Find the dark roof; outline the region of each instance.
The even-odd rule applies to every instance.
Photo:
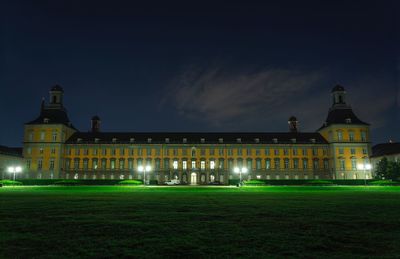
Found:
[[[223,138],[223,144],[235,144],[239,143],[248,144],[254,144],[259,143],[263,144],[268,143],[274,143],[274,139],[277,139],[277,144],[289,144],[293,143],[293,139],[296,139],[296,143],[306,143],[310,144],[313,143],[311,139],[315,139],[315,143],[320,144],[325,144],[328,142],[318,133],[299,133],[295,132],[279,133],[268,133],[246,132],[173,132],[94,132],[76,132],[68,139],[66,143],[94,143],[96,138],[98,139],[99,143],[112,143],[115,137],[117,143],[131,143],[131,139],[133,138],[135,143],[147,144],[150,137],[151,139],[151,143],[159,144],[166,143],[166,138],[168,138],[170,144],[180,144],[184,143],[183,139],[186,138],[186,144],[212,144],[219,143],[219,139]],[[200,140],[204,138],[204,142]],[[239,138],[241,141],[237,142]]]
[[[99,116],[95,115],[96,116],[93,116],[91,120],[100,120]]]
[[[0,146],[0,154],[5,155],[13,156],[18,157],[22,157],[22,148],[10,147],[4,146]]]
[[[336,85],[332,90],[331,92],[341,91],[345,91],[344,87],[340,85]]]
[[[396,154],[400,154],[400,142],[396,142],[398,143],[386,143],[378,144],[372,147],[372,156],[370,157],[378,157],[388,155]]]
[[[25,124],[63,124],[69,127],[74,128],[69,119],[66,110],[62,108],[58,109],[44,108],[41,111],[40,115],[34,120],[27,123]],[[48,119],[47,123],[44,119]]]
[[[297,121],[297,118],[295,116],[291,116],[288,121]]]
[[[52,91],[59,91],[64,92],[62,87],[60,85],[56,85],[52,87],[51,90]]]
[[[369,124],[360,120],[354,113],[351,108],[347,107],[348,108],[335,108],[330,110],[324,124],[320,129],[321,129],[328,126],[332,124],[344,124],[369,125]],[[350,118],[350,121],[346,120]]]

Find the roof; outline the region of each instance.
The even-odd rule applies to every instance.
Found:
[[[388,155],[396,154],[400,154],[400,142],[395,142],[397,143],[384,143],[378,144],[372,147],[372,156],[370,157],[378,157]]]
[[[167,143],[174,144],[181,144],[185,143],[190,144],[215,144],[220,143],[220,139],[222,139],[223,144],[236,144],[240,143],[245,144],[291,144],[295,143],[302,144],[309,144],[313,143],[320,144],[327,144],[327,141],[318,133],[302,133],[294,132],[276,133],[242,132],[158,132],[75,132],[66,142],[67,144],[82,143],[95,143],[95,139],[98,139],[98,143],[125,143],[146,144],[150,143],[155,144],[163,144]],[[148,142],[150,138],[152,142]],[[277,142],[273,142],[275,138]]]
[[[13,156],[17,157],[21,157],[22,159],[22,148],[18,147],[14,147],[0,146],[0,154],[5,155]]]
[[[69,127],[74,128],[68,117],[67,113],[65,109],[59,109],[43,108],[41,111],[39,116],[35,119],[25,124],[63,124]]]
[[[332,90],[331,92],[341,91],[345,91],[344,87],[340,85],[336,85]]]
[[[320,129],[321,129],[328,126],[332,124],[341,124],[370,125],[367,123],[362,121],[355,115],[353,111],[350,107],[345,107],[347,108],[338,108],[330,109],[327,117],[324,124]]]

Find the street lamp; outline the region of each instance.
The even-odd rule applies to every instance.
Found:
[[[144,180],[144,185],[146,185],[146,172],[150,172],[151,170],[151,166],[149,165],[145,165],[147,166],[139,166],[138,169],[139,172],[143,172],[144,178],[143,176]]]
[[[364,183],[366,186],[366,170],[371,170],[372,167],[371,164],[358,164],[357,167],[358,170],[363,170],[364,174]]]
[[[19,166],[10,166],[9,168],[8,166],[8,171],[9,173],[13,173],[14,174],[13,176],[14,182],[16,179],[16,173],[20,173],[22,170],[23,169]]]
[[[235,173],[239,173],[239,187],[242,183],[242,173],[247,173],[248,171],[248,169],[244,167],[240,168],[239,167],[235,167],[234,170]]]

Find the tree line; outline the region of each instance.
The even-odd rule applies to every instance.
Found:
[[[389,161],[385,156],[384,158],[380,160],[377,164],[376,169],[376,178],[379,179],[391,180],[395,181],[396,180],[400,180],[400,161]]]

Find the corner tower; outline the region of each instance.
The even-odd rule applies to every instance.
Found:
[[[328,115],[325,121],[318,131],[330,144],[332,177],[335,179],[370,179],[372,176],[370,171],[366,172],[357,170],[358,165],[369,163],[369,158],[371,150],[370,143],[370,133],[369,124],[361,120],[356,116],[351,107],[346,101],[346,92],[344,87],[340,85],[336,85],[331,92],[332,100],[332,104],[328,112]]]
[[[43,98],[41,105],[39,117],[29,122],[25,123],[24,132],[23,155],[26,161],[25,172],[25,177],[34,178],[58,178],[62,176],[62,170],[64,147],[64,143],[76,130],[68,118],[67,111],[63,104],[63,96],[64,92],[61,86],[55,85],[50,89],[48,105]]]

